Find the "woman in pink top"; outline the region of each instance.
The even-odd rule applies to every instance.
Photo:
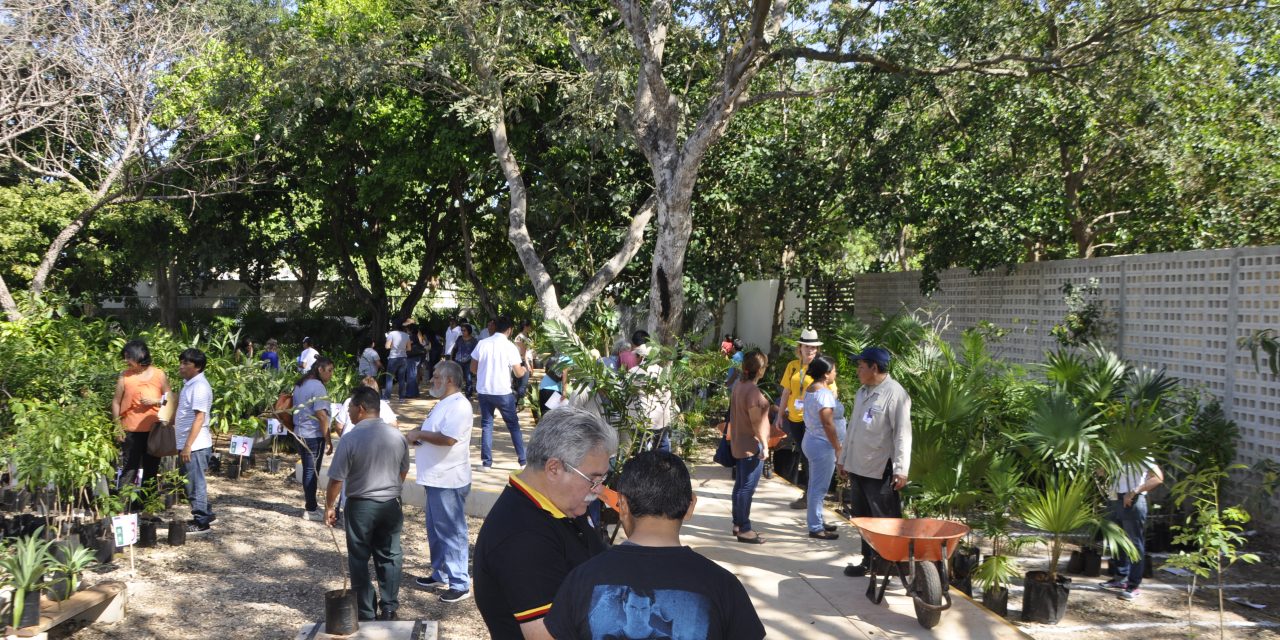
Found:
[[[763,469],[763,461],[768,458],[770,427],[769,412],[771,404],[757,385],[767,366],[767,357],[758,350],[753,350],[743,358],[741,375],[731,390],[729,436],[732,452],[736,462],[736,474],[732,497],[733,534],[740,543],[760,544],[765,541],[753,529],[749,518],[751,503]]]

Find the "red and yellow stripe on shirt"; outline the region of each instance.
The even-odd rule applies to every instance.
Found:
[[[519,478],[520,471],[511,474],[509,484],[546,512],[556,518],[569,518],[562,511],[558,509],[550,499]],[[543,605],[513,614],[515,618],[520,624],[545,617],[551,608],[551,602]]]

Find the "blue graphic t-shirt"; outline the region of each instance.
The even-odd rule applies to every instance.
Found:
[[[566,577],[545,620],[548,631],[557,639],[608,640],[669,639],[678,640],[753,640],[765,637],[764,629],[743,586],[730,572],[686,547],[648,547],[623,543],[579,566]]]

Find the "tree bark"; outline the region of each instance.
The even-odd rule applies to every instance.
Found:
[[[1060,166],[1063,179],[1064,205],[1066,216],[1070,224],[1070,231],[1077,250],[1077,258],[1092,258],[1094,238],[1092,227],[1084,217],[1080,209],[1080,194],[1084,179],[1084,171],[1077,168],[1073,159],[1070,146],[1064,142],[1059,142]]]
[[[461,193],[456,193],[455,197],[458,204],[456,210],[459,220],[463,250],[464,270],[469,281],[475,290],[482,308],[487,317],[497,317],[497,310],[491,299],[488,289],[476,272],[474,265],[472,246],[473,242],[467,217],[468,209],[462,202]]]
[[[23,317],[18,309],[15,301],[2,276],[0,278],[0,308],[3,308],[7,318],[11,322],[19,322]]]
[[[438,236],[438,227],[441,221],[440,208],[434,208],[433,213],[426,216],[426,223],[423,231],[425,244],[425,250],[421,257],[420,268],[415,281],[406,296],[400,307],[398,316],[406,317],[412,313],[421,299],[431,274],[435,272],[440,254],[440,244],[434,241]]]
[[[157,306],[159,313],[161,326],[176,333],[180,328],[180,320],[178,314],[178,306],[179,286],[178,267],[176,258],[172,258],[157,264],[155,271],[155,278],[157,297]]]

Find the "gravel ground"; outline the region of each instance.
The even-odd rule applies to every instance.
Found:
[[[164,638],[293,639],[303,625],[324,618],[323,593],[342,587],[345,544],[342,529],[334,529],[342,554],[336,549],[328,527],[302,519],[301,488],[286,471],[271,474],[261,468],[240,479],[210,478],[210,497],[218,518],[209,534],[189,537],[185,547],[169,547],[161,528],[159,548],[135,549],[133,574],[127,553],[118,555],[113,571],[86,574],[86,583],[115,579],[129,583],[128,614],[116,624],[98,624],[71,634],[54,634],[50,637],[82,640]],[[439,621],[442,638],[461,639],[488,637],[473,599],[454,604],[439,603],[436,594],[413,585],[412,578],[430,572],[422,509],[406,505],[403,540],[405,577],[400,594],[400,620],[423,619]],[[472,543],[482,521],[472,518],[468,520]],[[293,470],[293,459],[286,459],[283,469]],[[189,517],[183,506],[181,517]]]

